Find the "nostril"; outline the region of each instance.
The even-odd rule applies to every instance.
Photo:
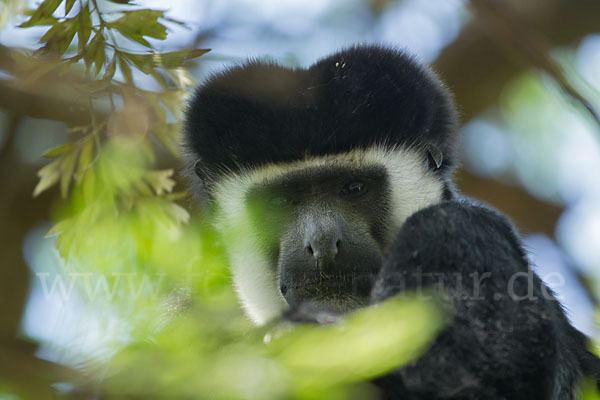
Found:
[[[286,295],[288,289],[286,285],[281,285],[280,288],[281,293],[285,296],[285,293]]]
[[[341,241],[339,238],[336,242],[336,249],[339,251],[341,245]]]
[[[313,255],[314,253],[313,249],[311,245],[307,245],[306,248],[309,253],[309,254]]]

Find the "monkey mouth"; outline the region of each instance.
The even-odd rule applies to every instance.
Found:
[[[331,276],[324,275],[306,280],[291,285],[281,284],[280,289],[287,303],[292,307],[296,307],[304,303],[311,303],[328,311],[345,313],[368,305],[370,301],[370,293],[377,274],[361,274],[351,276],[347,275]]]

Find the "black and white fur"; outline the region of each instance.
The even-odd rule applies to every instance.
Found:
[[[235,285],[246,314],[259,326],[284,315],[296,320],[319,320],[310,314],[329,311],[333,315],[384,300],[400,292],[424,286],[437,287],[450,296],[454,316],[451,324],[435,341],[429,351],[418,361],[376,381],[387,398],[430,399],[572,399],[581,376],[599,374],[599,361],[586,350],[586,338],[570,325],[563,311],[537,276],[532,273],[520,241],[506,218],[489,209],[458,199],[450,179],[455,163],[456,112],[451,97],[437,78],[428,70],[400,51],[373,46],[358,46],[332,55],[305,69],[287,69],[274,63],[253,61],[212,76],[197,91],[187,111],[185,134],[187,168],[213,204],[215,223],[225,239]],[[337,184],[346,181],[370,184],[370,198],[336,197]],[[249,206],[255,196],[261,199],[285,191],[283,214],[277,214],[278,202],[268,204],[266,213]],[[282,224],[272,234],[261,223],[273,213]],[[517,299],[506,291],[512,277],[519,273],[530,276],[530,281],[512,280]],[[320,260],[313,249],[332,251]],[[525,296],[532,284],[534,296]]]

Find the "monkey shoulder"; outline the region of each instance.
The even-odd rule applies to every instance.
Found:
[[[551,398],[556,374],[555,367],[559,361],[572,370],[562,373],[574,380],[579,373],[576,359],[567,353],[583,348],[580,338],[571,328],[560,305],[539,277],[532,271],[518,236],[508,218],[493,209],[466,201],[445,201],[417,212],[407,219],[397,236],[393,247],[373,289],[373,303],[379,302],[405,291],[437,295],[446,301],[452,322],[434,342],[429,352],[415,363],[400,370],[383,380],[386,386],[396,378],[418,398],[435,398],[438,393],[458,393],[457,398],[469,398],[469,390],[480,396],[484,387],[491,394],[491,398]],[[556,345],[564,335],[569,337],[560,351]]]
[[[393,268],[394,263],[409,261],[453,269],[467,268],[471,270],[484,270],[492,272],[505,270],[512,273],[527,270],[528,262],[519,237],[509,219],[493,209],[465,200],[448,200],[418,211],[407,219],[398,233],[390,251],[387,264],[384,268]]]
[[[539,330],[550,329],[556,324],[565,325],[567,321],[553,293],[533,271],[519,239],[510,221],[504,216],[490,208],[465,201],[446,201],[422,210],[409,217],[401,229],[374,286],[372,293],[373,302],[382,301],[401,292],[429,290],[452,303],[455,312],[466,317],[468,328],[489,336],[510,332],[521,332],[525,335],[537,332],[531,337],[537,341]],[[521,343],[530,343],[529,338]]]

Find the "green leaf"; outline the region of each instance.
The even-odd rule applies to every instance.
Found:
[[[354,382],[384,374],[414,360],[426,350],[429,344],[437,335],[445,323],[445,317],[442,309],[436,301],[411,298],[404,294],[377,305],[359,310],[341,321],[331,325],[323,326],[301,325],[293,331],[275,339],[271,344],[274,356],[285,365],[293,375],[299,377],[309,386],[326,386],[342,382]]]
[[[62,0],[44,0],[35,10],[31,16],[30,19],[19,25],[19,27],[27,27],[45,25],[49,25],[54,23],[58,20],[52,16],[58,7],[62,2]]]
[[[116,69],[116,62],[117,58],[115,54],[112,59],[107,66],[104,75],[102,79],[104,81],[111,81],[114,76]]]
[[[65,15],[67,15],[69,13],[73,6],[75,2],[75,0],[66,0],[65,7]]]
[[[102,67],[104,62],[105,56],[105,41],[104,36],[100,33],[96,33],[85,50],[84,56],[84,60],[87,67],[90,68],[92,64],[95,64],[96,74],[98,74]]]
[[[123,52],[121,52],[121,55],[131,61],[138,69],[148,75],[153,69],[155,65],[153,58],[154,54],[138,54]]]
[[[104,40],[100,46],[99,44],[96,53],[95,51],[94,61],[96,72],[96,74],[99,74],[103,66],[105,59],[105,53]]]
[[[92,160],[94,151],[95,144],[94,139],[94,135],[92,134],[86,137],[83,141],[80,155],[76,175],[79,181],[83,175],[85,171],[89,166]]]
[[[184,50],[172,51],[174,52],[156,54],[159,64],[166,68],[176,68],[181,66],[184,61],[202,56],[210,51],[210,49],[182,49]]]
[[[61,155],[65,153],[73,148],[73,144],[67,143],[50,149],[43,153],[43,157],[48,158],[54,158]]]
[[[70,219],[66,219],[59,222],[52,227],[45,235],[45,237],[49,237],[60,234],[64,231],[68,230],[71,226],[73,221]]]
[[[181,223],[188,223],[190,218],[189,212],[177,204],[171,202],[168,206],[168,211],[170,215],[176,222]]]
[[[91,34],[92,27],[92,23],[91,21],[89,8],[87,4],[83,6],[83,7],[79,14],[76,18],[80,18],[79,19],[78,44],[80,49],[83,49],[88,41]]]
[[[600,393],[598,390],[597,385],[594,379],[590,378],[585,378],[579,385],[579,391],[582,395],[582,400],[600,400]]]
[[[122,57],[119,57],[119,64],[120,68],[125,80],[127,84],[133,84],[133,82],[131,70],[129,65],[128,64],[127,60]]]
[[[69,186],[72,179],[76,161],[77,157],[76,152],[72,152],[62,158],[61,167],[60,187],[61,193],[62,198],[66,198],[68,193]]]
[[[145,179],[152,187],[157,195],[159,196],[165,193],[171,192],[176,182],[170,178],[174,174],[172,169],[167,170],[155,171],[147,171],[145,174]]]
[[[146,74],[151,74],[154,68],[158,66],[168,69],[179,68],[187,60],[201,56],[211,50],[209,49],[184,49],[166,53],[158,53],[140,54],[121,52],[121,54],[132,62],[139,69]]]
[[[93,168],[89,168],[85,173],[83,178],[82,189],[83,198],[85,203],[91,203],[95,197],[96,193],[96,175]]]
[[[78,29],[79,25],[79,21],[75,18],[71,18],[55,24],[41,37],[40,42],[46,45],[37,51],[44,53],[55,51],[62,55],[68,48],[74,37],[74,36]]]
[[[57,182],[60,177],[59,169],[60,170],[61,159],[56,159],[39,170],[37,174],[40,179],[33,192],[33,196],[36,197],[44,191],[51,187]]]
[[[160,65],[164,68],[171,69],[177,68],[181,66],[187,60],[199,57],[205,54],[211,50],[209,49],[184,49],[166,53],[155,53],[153,59],[156,65]]]
[[[137,177],[132,177],[131,182],[132,184],[140,193],[141,194],[145,196],[151,196],[153,192],[148,183],[142,180]]]
[[[184,89],[194,84],[194,79],[186,70],[181,68],[175,69],[166,69],[165,71],[174,83],[177,88]]]
[[[122,17],[106,25],[110,28],[118,30],[122,35],[147,47],[151,48],[150,43],[143,37],[146,36],[162,40],[166,39],[167,35],[165,26],[157,21],[164,16],[164,11],[147,9],[126,11]]]

